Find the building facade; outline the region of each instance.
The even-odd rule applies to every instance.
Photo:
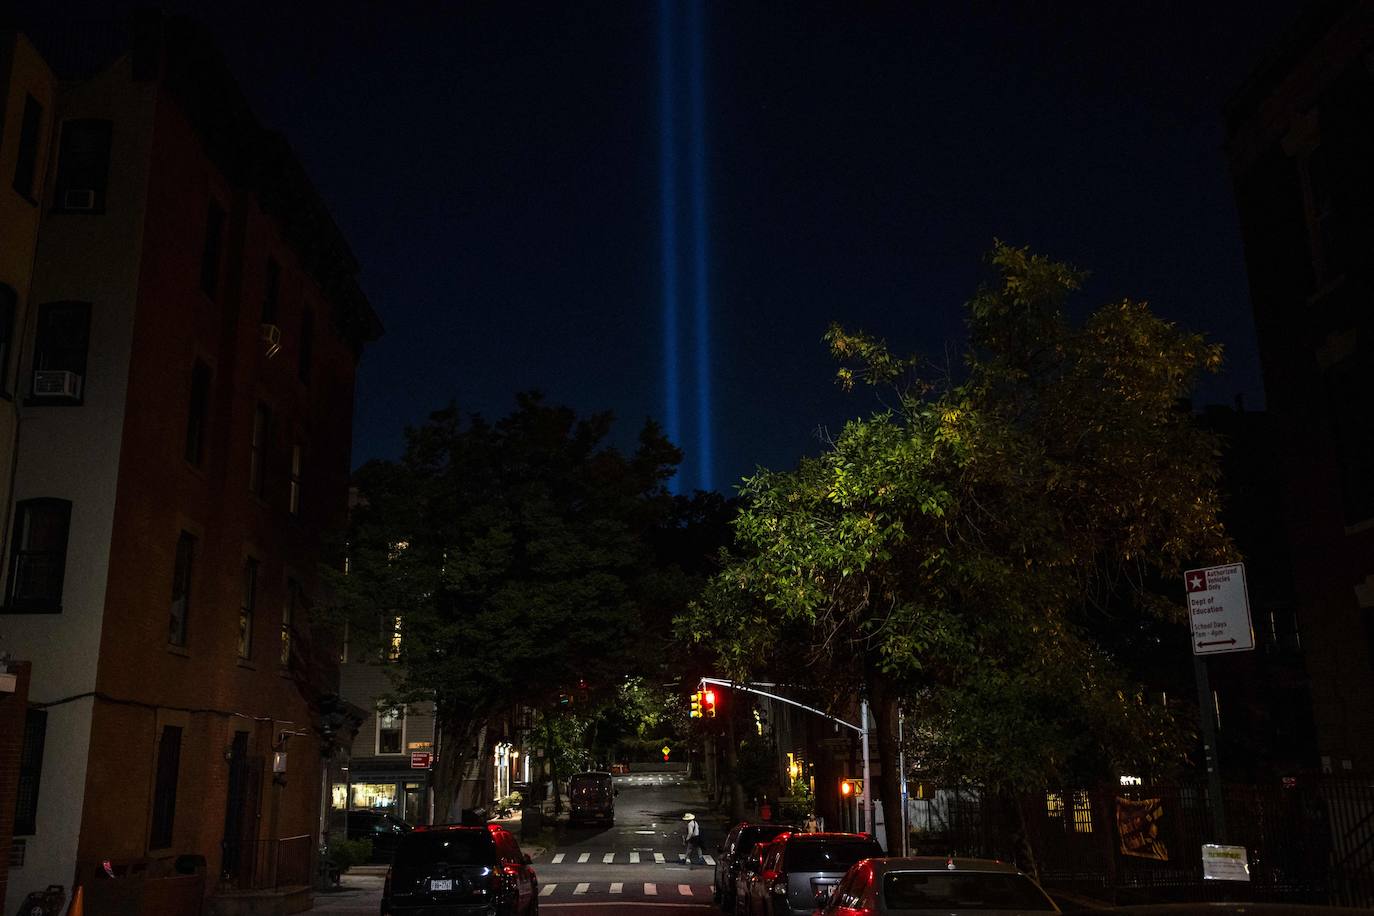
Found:
[[[324,532],[343,522],[349,471],[354,374],[362,346],[381,330],[356,281],[357,263],[284,141],[258,125],[215,49],[193,24],[159,17],[140,24],[118,58],[64,85],[54,104],[54,147],[38,198],[41,215],[15,393],[20,430],[5,558],[4,650],[33,664],[28,706],[44,720],[29,830],[17,830],[5,911],[36,887],[84,884],[105,861],[120,873],[148,878],[200,870],[207,895],[309,882],[321,815],[321,745],[315,724],[320,686],[336,676],[308,626],[312,596],[319,594]]]
[[[1276,452],[1279,458],[1299,633],[1314,709],[1318,768],[1336,774],[1367,775],[1374,771],[1374,708],[1365,700],[1374,694],[1374,311],[1367,305],[1374,294],[1374,263],[1368,256],[1374,233],[1368,215],[1374,207],[1374,2],[1345,2],[1314,4],[1228,105],[1226,150],[1234,182]]]

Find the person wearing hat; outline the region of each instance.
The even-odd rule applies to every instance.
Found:
[[[699,860],[702,864],[706,864],[702,848],[702,841],[700,827],[693,813],[687,811],[682,818],[684,824],[683,833],[685,852],[685,859],[689,867],[694,867],[695,862]]]

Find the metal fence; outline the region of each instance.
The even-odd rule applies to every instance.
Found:
[[[1015,798],[995,797],[974,789],[942,789],[911,801],[912,847],[921,853],[989,856],[1020,861],[1025,867],[1027,846],[1045,886],[1091,894],[1119,902],[1220,899],[1250,899],[1374,906],[1374,782],[1315,777],[1284,786],[1231,785],[1224,788],[1225,844],[1246,847],[1250,869],[1249,883],[1208,881],[1202,877],[1202,844],[1219,842],[1205,784],[1185,783],[1062,789]]]

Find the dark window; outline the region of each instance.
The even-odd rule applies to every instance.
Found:
[[[250,556],[245,562],[243,571],[242,592],[239,622],[238,656],[243,659],[250,659],[252,650],[252,633],[255,610],[258,573],[258,561]]]
[[[1374,390],[1368,382],[1374,375],[1374,347],[1361,339],[1355,351],[1327,371],[1328,413],[1331,419],[1341,477],[1342,504],[1345,524],[1356,525],[1374,517],[1374,474],[1370,470],[1374,465],[1374,425],[1367,420],[1374,413]]]
[[[174,726],[164,726],[158,748],[158,758],[152,816],[152,827],[149,845],[152,849],[166,848],[172,845],[182,728]]]
[[[299,444],[292,447],[291,459],[289,497],[288,507],[291,515],[299,515],[300,509],[302,461],[302,448]]]
[[[261,312],[261,323],[276,325],[277,319],[280,285],[280,266],[275,260],[269,258],[266,265],[265,286]]]
[[[44,749],[47,712],[42,710],[28,709],[26,715],[18,771],[16,807],[13,834],[28,836],[36,834],[36,819]]]
[[[489,864],[496,862],[495,844],[488,830],[473,829],[469,830],[444,830],[413,832],[406,833],[400,841],[397,848],[396,861],[402,863],[408,869],[444,862],[450,865]]]
[[[881,849],[874,841],[838,841],[803,842],[787,844],[785,848],[786,869],[790,872],[845,872],[856,862],[862,859],[883,855]]]
[[[34,348],[34,369],[32,396],[42,402],[79,402],[84,395],[91,313],[89,303],[75,302],[59,302],[41,305],[38,311]]]
[[[71,506],[69,501],[52,498],[41,498],[21,501],[16,505],[9,589],[9,611],[61,613],[62,595]]]
[[[193,363],[184,456],[186,461],[198,467],[202,464],[207,426],[211,377],[210,367],[198,359]]]
[[[191,596],[193,569],[197,539],[183,530],[179,537],[176,549],[169,623],[169,642],[174,645],[185,646],[187,639],[187,626]]]
[[[313,356],[313,334],[314,316],[313,311],[306,309],[303,315],[299,344],[299,352],[298,375],[301,381],[308,384],[310,379]]]
[[[250,452],[250,471],[249,486],[250,492],[260,497],[265,493],[265,456],[270,442],[271,409],[259,401],[255,409]]]
[[[935,910],[945,912],[955,909],[962,911],[988,910],[1005,911],[1054,911],[1052,903],[1029,879],[1021,875],[1000,873],[947,872],[890,872],[883,876],[882,891],[887,910]]]
[[[223,238],[226,218],[225,210],[212,198],[208,205],[201,271],[201,289],[212,299],[217,298]]]
[[[287,588],[287,597],[283,609],[280,639],[280,665],[285,666],[289,665],[290,661],[293,632],[293,627],[299,612],[304,606],[304,594],[303,589],[299,582],[294,579],[288,579]]]
[[[111,150],[112,122],[104,120],[74,120],[63,123],[60,144],[56,183],[55,205],[57,209],[72,212],[86,211],[101,212],[105,211]]]
[[[28,200],[33,201],[35,197],[34,190],[40,141],[43,112],[43,106],[30,95],[26,95],[22,118],[16,165],[13,181],[14,190]]]
[[[7,394],[11,392],[8,368],[12,341],[14,334],[14,325],[17,308],[17,296],[14,290],[5,284],[0,283],[0,390]]]

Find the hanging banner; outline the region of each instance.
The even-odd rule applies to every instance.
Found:
[[[1169,861],[1167,846],[1159,836],[1163,812],[1162,800],[1157,798],[1136,800],[1120,797],[1116,797],[1116,814],[1120,843],[1120,851],[1124,855],[1161,861]]]

